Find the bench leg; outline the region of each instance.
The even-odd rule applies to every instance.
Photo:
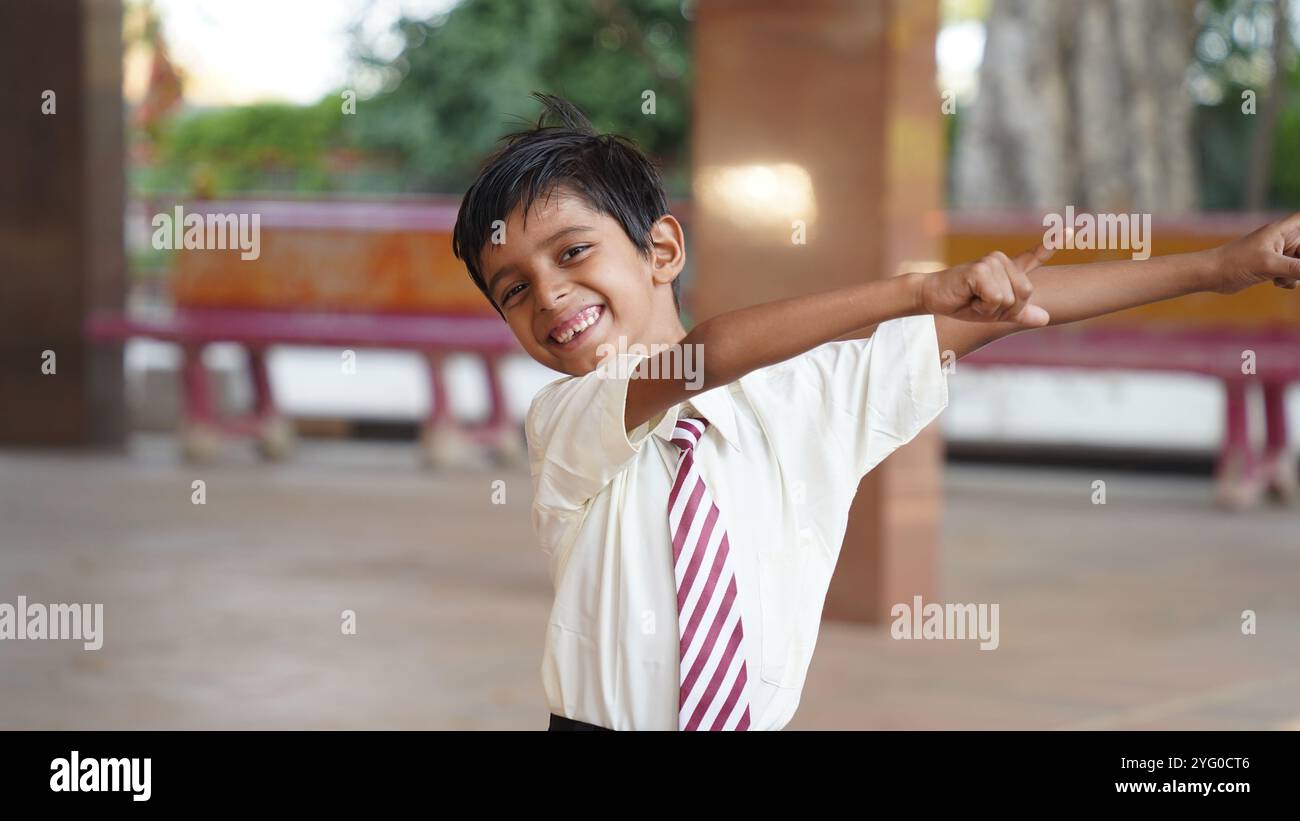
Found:
[[[501,370],[505,356],[498,354],[492,354],[486,357],[486,364],[489,383],[491,410],[488,424],[493,433],[492,455],[498,465],[509,467],[523,466],[527,462],[526,445],[519,428],[512,423],[508,411]]]
[[[272,391],[267,367],[265,349],[258,347],[248,347],[246,350],[253,395],[253,414],[260,420],[275,413]]]
[[[444,378],[445,352],[441,351],[425,351],[430,391],[430,408],[421,435],[421,447],[424,463],[430,468],[440,468],[453,466],[462,462],[466,453],[465,438],[448,407],[448,394]]]
[[[292,423],[277,412],[266,362],[266,350],[260,347],[248,347],[246,351],[249,367],[249,376],[252,384],[253,404],[252,414],[258,450],[263,459],[278,461],[285,459],[292,453],[296,443],[296,436]]]
[[[1299,494],[1300,478],[1297,467],[1297,454],[1289,447],[1285,402],[1287,382],[1269,382],[1264,385],[1266,432],[1265,468],[1267,472],[1268,489],[1277,500],[1285,504],[1293,503]]]
[[[1234,379],[1224,381],[1225,401],[1225,425],[1224,438],[1216,470],[1217,487],[1216,500],[1222,507],[1232,510],[1244,510],[1256,504],[1262,495],[1263,485],[1260,479],[1259,467],[1250,442],[1248,407],[1248,390],[1249,384],[1246,380]]]
[[[184,417],[181,424],[180,439],[182,456],[189,462],[208,462],[217,454],[221,439],[213,405],[207,373],[202,360],[203,344],[182,346],[182,385],[184,404]]]

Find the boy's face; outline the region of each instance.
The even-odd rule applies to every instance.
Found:
[[[504,243],[485,245],[481,263],[489,292],[522,346],[535,360],[555,370],[577,376],[591,372],[612,349],[634,344],[677,343],[685,334],[673,302],[671,285],[685,263],[684,244],[680,226],[671,215],[660,218],[651,231],[652,254],[643,256],[615,220],[588,207],[582,197],[560,187],[550,195],[535,199],[525,228],[521,208],[516,207],[506,221]],[[569,336],[575,326],[583,330]]]

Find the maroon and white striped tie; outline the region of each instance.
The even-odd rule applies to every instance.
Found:
[[[707,419],[678,417],[672,441],[681,449],[675,479],[668,502],[677,592],[680,667],[679,724],[680,730],[747,730],[750,725],[749,702],[746,693],[747,672],[742,644],[743,628],[727,534],[715,502],[695,464],[693,449],[709,425]]]

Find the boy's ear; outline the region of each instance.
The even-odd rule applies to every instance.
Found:
[[[686,260],[685,251],[684,234],[681,224],[670,214],[664,214],[652,225],[650,230],[652,275],[656,283],[663,284],[671,283],[682,271]]]

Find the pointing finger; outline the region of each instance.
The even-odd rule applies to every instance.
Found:
[[[1023,252],[1015,258],[1015,265],[1021,272],[1026,273],[1033,270],[1051,258],[1055,254],[1055,249],[1048,248],[1041,242],[1036,246]]]

